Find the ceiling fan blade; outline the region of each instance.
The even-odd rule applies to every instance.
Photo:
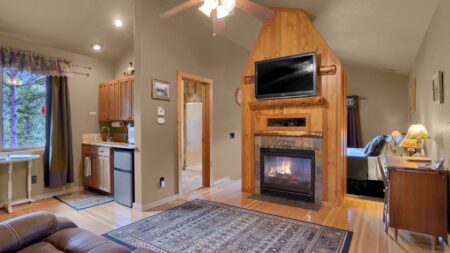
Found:
[[[237,0],[236,4],[238,8],[242,9],[255,15],[260,19],[263,21],[267,21],[273,18],[274,14],[275,13],[271,10],[253,2],[249,0]]]
[[[165,12],[160,15],[160,17],[165,18],[171,17],[172,16],[183,11],[196,5],[204,1],[202,0],[189,0],[185,2]]]

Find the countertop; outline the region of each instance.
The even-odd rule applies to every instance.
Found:
[[[136,146],[132,144],[119,142],[113,142],[95,141],[83,141],[82,144],[87,145],[99,146],[106,147],[116,148],[125,149],[136,149]]]

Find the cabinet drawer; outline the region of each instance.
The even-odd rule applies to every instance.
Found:
[[[104,147],[89,145],[83,145],[82,148],[82,153],[85,154],[94,155],[105,156],[109,157],[111,153],[109,147]]]

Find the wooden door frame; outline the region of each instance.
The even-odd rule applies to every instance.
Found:
[[[184,80],[192,80],[202,85],[202,126],[202,185],[205,187],[211,187],[213,179],[211,171],[211,156],[212,134],[212,115],[213,93],[213,80],[181,71],[177,71],[177,94],[178,92],[177,100],[178,134],[178,181],[179,195],[183,195],[181,184],[182,186],[182,172],[184,165],[184,128],[185,123],[184,114],[184,88],[185,90]]]

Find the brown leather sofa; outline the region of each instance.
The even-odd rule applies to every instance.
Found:
[[[137,253],[148,253],[153,251],[142,249],[138,249],[133,251],[112,241],[92,233],[84,229],[78,228],[76,224],[65,218],[57,217],[50,213],[42,211],[32,213],[15,218],[0,223],[0,253],[7,252],[36,253],[58,253],[62,252],[81,253],[87,252],[92,253],[126,253],[130,252]]]

